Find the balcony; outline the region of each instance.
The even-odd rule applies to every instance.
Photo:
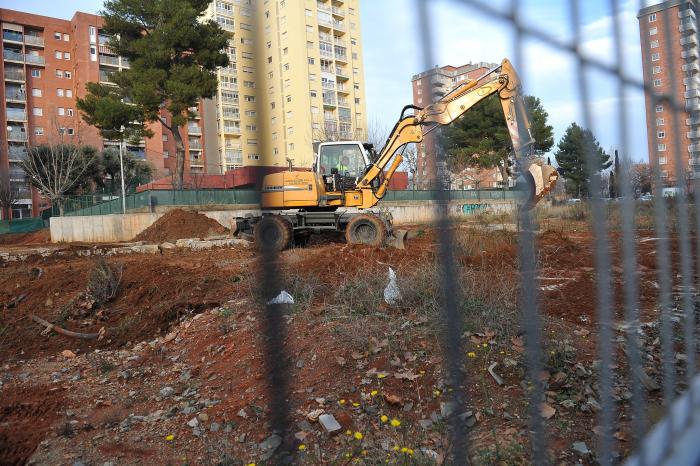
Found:
[[[198,140],[189,140],[189,146],[190,150],[194,150],[201,151],[203,148],[201,142]]]
[[[692,20],[690,21],[685,21],[679,25],[679,31],[682,32],[696,32],[697,30],[697,26],[696,21]]]
[[[332,12],[334,16],[344,17],[345,16],[345,12],[344,9],[334,6],[332,8]]]
[[[331,43],[333,39],[333,37],[332,35],[327,33],[319,32],[319,40],[322,41]]]
[[[230,97],[222,96],[221,101],[226,104],[232,104],[238,106],[239,104],[239,98],[234,98]]]
[[[324,58],[333,59],[334,57],[334,56],[333,52],[326,50],[321,49],[320,52],[320,56]]]
[[[198,125],[188,125],[188,134],[202,135],[201,129]]]
[[[337,102],[335,98],[328,98],[324,97],[323,102],[324,106],[335,107],[337,106]]]
[[[680,44],[683,45],[696,45],[697,47],[698,41],[697,36],[695,35],[690,35],[680,39]]]
[[[345,79],[349,79],[349,75],[348,74],[344,69],[336,67],[336,73],[335,73],[337,77]]]
[[[350,87],[348,87],[344,85],[339,84],[337,87],[337,91],[340,93],[346,94],[350,94]]]
[[[26,131],[16,130],[18,129],[12,129],[7,132],[8,141],[15,142],[25,142],[28,140]]]
[[[335,88],[335,83],[332,81],[323,81],[322,84],[322,88],[325,89],[330,90],[334,90]]]
[[[241,129],[240,127],[230,126],[224,126],[224,133],[229,134],[240,135],[241,133]]]
[[[119,66],[119,58],[115,56],[109,55],[104,55],[100,54],[99,57],[99,62],[101,65],[105,65],[117,67]]]
[[[340,139],[349,140],[353,139],[353,135],[351,131],[341,131],[339,134]]]
[[[99,75],[99,81],[102,83],[114,84],[111,78],[111,73],[100,70]]]
[[[25,75],[23,71],[21,69],[15,70],[7,69],[7,67],[4,71],[4,78],[6,81],[10,81],[25,82]]]
[[[688,146],[688,151],[692,153],[693,152],[700,151],[700,144],[692,144]]]
[[[329,29],[332,28],[332,22],[329,20],[323,19],[319,17],[317,19],[319,26],[324,27]]]
[[[338,46],[347,47],[347,41],[337,36],[334,36],[334,44]]]
[[[17,52],[9,50],[4,50],[3,52],[3,56],[5,61],[21,63],[24,63],[24,54]]]
[[[121,57],[121,66],[124,68],[130,68],[130,62],[127,58]]]
[[[694,89],[700,87],[700,77],[696,76],[692,77],[683,79],[683,84],[689,89]]]
[[[22,103],[26,103],[26,96],[25,92],[23,92],[16,88],[12,88],[6,87],[5,98],[7,102]]]
[[[692,62],[694,63],[687,63],[682,66],[682,70],[686,72],[699,72],[700,70],[700,65],[696,62]]]
[[[25,35],[24,42],[27,45],[35,47],[44,47],[44,38],[39,36],[29,35]]]
[[[696,130],[697,131],[693,131],[687,132],[687,137],[690,139],[696,139],[700,138],[700,131]]]
[[[681,52],[681,57],[685,59],[697,59],[698,57],[698,48],[696,47],[692,47],[688,49]]]
[[[232,9],[228,9],[222,8],[221,7],[217,5],[216,8],[216,12],[219,14],[227,15],[228,16],[232,16],[234,15]]]
[[[24,160],[28,156],[28,152],[24,147],[20,146],[21,147],[13,146],[9,146],[9,160],[11,161],[18,162]]]
[[[348,62],[346,54],[341,54],[336,52],[335,55],[335,59],[342,62],[346,63]]]
[[[686,124],[691,126],[700,125],[700,117],[692,117],[694,118],[689,118],[685,120]]]
[[[3,41],[8,42],[13,42],[22,43],[23,41],[23,34],[19,32],[13,31],[3,31]]]
[[[25,62],[29,65],[33,65],[44,66],[45,64],[45,58],[42,56],[27,54],[25,57]]]
[[[346,27],[344,23],[340,21],[333,21],[333,26],[334,30],[344,32],[346,31]]]
[[[338,106],[348,108],[350,107],[350,102],[345,99],[338,99]]]
[[[685,10],[680,10],[678,13],[678,17],[681,18],[687,18],[687,17],[695,19],[696,17],[694,10],[690,9],[683,9]]]
[[[100,43],[98,47],[99,54],[116,55],[112,48],[108,45],[103,43]]]
[[[700,89],[692,89],[690,90],[689,90],[684,93],[684,97],[687,99],[690,99],[696,97],[700,97]]]
[[[27,115],[25,110],[21,109],[14,109],[8,108],[6,114],[7,120],[10,121],[27,122]]]
[[[225,160],[227,164],[242,164],[243,162],[243,152],[239,150],[238,151],[234,150],[226,150],[225,153]]]
[[[695,98],[691,99],[687,99],[686,102],[685,107],[687,111],[695,111],[700,110],[700,98]]]
[[[320,11],[329,12],[329,14],[332,10],[331,6],[321,2],[317,2],[317,9]]]
[[[351,123],[352,119],[351,116],[343,115],[341,114],[339,117],[340,122],[347,123]]]

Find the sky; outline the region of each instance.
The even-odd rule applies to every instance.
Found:
[[[412,103],[412,76],[434,65],[461,65],[471,62],[499,62],[505,57],[514,61],[523,83],[525,92],[540,97],[555,133],[555,142],[559,141],[568,125],[573,122],[584,124],[582,99],[579,94],[577,61],[567,53],[529,37],[522,40],[522,61],[516,62],[514,34],[509,24],[495,19],[471,4],[485,3],[501,11],[506,11],[512,0],[431,0],[431,27],[434,64],[425,64],[416,0],[361,0],[361,20],[367,106],[370,124],[390,130],[404,105]],[[587,57],[612,66],[616,66],[609,0],[520,0],[520,17],[527,26],[547,32],[561,42],[571,41],[573,37],[570,4],[580,4],[581,49]],[[601,72],[589,71],[586,75],[588,83],[592,130],[605,151],[621,147],[618,113],[619,100],[616,80]],[[622,27],[623,69],[631,79],[642,81],[642,70],[637,16],[640,0],[618,0]],[[2,0],[2,7],[69,19],[75,11],[96,12],[101,8],[102,0],[72,0],[67,4],[42,0]],[[629,118],[629,156],[635,160],[647,160],[646,125],[643,93],[629,88],[625,99]],[[646,1],[644,5],[658,2]]]

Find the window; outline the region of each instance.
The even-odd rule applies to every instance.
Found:
[[[310,57],[308,59],[308,64],[310,65],[314,65],[315,63],[315,59]]]
[[[68,128],[67,131],[68,135],[74,135],[75,133],[74,128]]]
[[[71,79],[72,75],[73,74],[69,71],[64,71],[64,77],[67,79]]]
[[[64,116],[65,114],[65,109],[62,107],[58,107],[57,110],[57,114],[60,116]]]
[[[40,78],[41,76],[41,70],[37,69],[32,69],[31,72],[31,76],[34,78]]]
[[[241,29],[249,31],[252,31],[252,26],[248,24],[244,23],[240,23],[240,25]]]
[[[71,39],[70,38],[69,34],[63,34],[63,39],[66,43],[67,42]]]
[[[355,104],[360,104],[360,98],[355,98]]]
[[[70,60],[71,58],[70,52],[64,52],[64,59],[66,60]]]
[[[167,134],[163,134],[162,136],[162,140],[163,142],[167,142],[168,140],[168,136]]]
[[[664,165],[667,164],[667,160],[666,157],[660,157],[659,156],[658,161],[660,165]]]
[[[34,107],[32,111],[32,114],[35,116],[43,116],[43,109],[38,107]]]
[[[311,81],[315,81],[316,79],[316,75],[314,73],[310,73],[309,76],[309,80]]]
[[[244,87],[249,88],[255,88],[255,82],[249,81],[244,81]]]
[[[64,71],[56,69],[58,70],[55,70],[55,73],[56,77],[61,78],[63,77],[63,72]]]
[[[248,73],[250,74],[254,73],[254,68],[250,67],[245,67],[244,65],[243,70],[244,73]]]
[[[58,59],[62,59],[63,57],[63,55],[61,51],[55,51],[55,58]]]
[[[268,73],[268,77],[269,79],[273,79],[274,75],[274,74],[272,71]]]
[[[291,83],[291,80],[290,79],[286,79],[284,82],[284,86],[285,88],[290,87]]]
[[[287,128],[287,133],[290,135],[292,135],[294,132],[293,126],[292,128],[291,126]]]
[[[314,27],[310,25],[306,25],[306,32],[311,33],[315,32],[314,31]]]
[[[271,102],[271,109],[274,110],[276,106],[275,107],[275,102]]]
[[[257,131],[257,126],[255,125],[247,125],[246,127],[247,131]]]
[[[658,144],[658,146],[657,148],[659,152],[663,152],[667,150],[667,148],[666,144]]]
[[[664,131],[658,131],[657,134],[657,138],[665,138],[665,136],[666,136]]]
[[[288,149],[290,152],[294,150],[294,143],[289,143],[288,145]]]
[[[311,113],[314,114],[318,114],[319,112],[319,108],[315,106],[312,106],[311,109]]]
[[[653,53],[651,56],[651,60],[654,61],[659,61],[660,59],[660,53],[656,52],[658,53]]]
[[[656,121],[656,125],[659,126],[663,126],[665,125],[665,121],[664,118],[657,118]]]
[[[253,40],[248,38],[241,38],[241,44],[247,45],[251,45],[253,44]]]
[[[305,9],[305,13],[307,17],[308,16],[311,17],[312,15],[312,10],[308,9]]]
[[[317,97],[317,91],[313,90],[310,91],[310,96],[313,97]]]
[[[258,144],[258,140],[256,139],[247,139],[247,144],[252,145],[256,145]]]
[[[649,22],[653,22],[656,21],[657,17],[656,13],[652,13],[654,14],[650,14],[648,18],[649,18]]]
[[[662,84],[661,79],[655,79],[653,82],[653,86],[656,87],[660,87]]]
[[[245,59],[253,59],[254,57],[252,52],[242,52],[242,57]]]
[[[73,93],[71,89],[66,89],[65,92],[65,96],[69,98],[71,98],[73,97]]]
[[[246,102],[255,102],[255,96],[245,95],[244,98]]]
[[[652,74],[657,74],[661,73],[661,66],[654,66],[652,69]]]
[[[358,73],[359,75],[359,68],[353,68],[353,74],[357,75]]]
[[[60,88],[57,88],[56,91],[57,96],[59,97],[63,97],[64,95],[64,90]]]
[[[353,52],[352,55],[353,60],[358,60],[358,54],[357,52]]]
[[[287,55],[288,53],[288,47],[285,47],[283,50],[283,55]]]
[[[168,158],[169,156],[169,152],[168,150],[164,150],[163,152],[163,156],[164,158]]]
[[[257,154],[249,154],[248,157],[249,160],[259,160],[259,155]]]
[[[269,40],[266,45],[268,49],[270,49],[272,44],[271,43]]]
[[[657,40],[655,40],[650,42],[650,48],[654,49],[659,47],[659,41]]]
[[[656,105],[655,109],[656,113],[659,113],[664,111],[664,109],[663,105]]]
[[[37,88],[33,88],[32,91],[32,96],[35,97],[42,97],[42,90]]]
[[[287,95],[286,98],[286,100],[289,104],[292,100],[292,96],[291,95]]]
[[[292,111],[288,111],[286,114],[287,119],[292,119],[293,115],[293,112]]]
[[[268,64],[271,64],[272,62],[272,58],[271,56],[267,58]]]
[[[658,31],[657,27],[654,27],[649,30],[649,35],[655,35],[659,32]]]
[[[44,130],[43,127],[34,127],[34,134],[39,136],[44,134]]]
[[[307,41],[307,48],[311,49],[314,48],[314,43],[311,41]]]
[[[54,38],[57,40],[61,40],[62,38],[62,34],[59,32],[54,32]]]

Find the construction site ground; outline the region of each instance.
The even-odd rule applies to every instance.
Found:
[[[92,257],[31,257],[23,261],[2,264],[0,272],[0,464],[168,465],[199,464],[263,465],[276,452],[282,439],[271,431],[263,325],[265,321],[258,290],[260,266],[255,248],[242,246],[204,251],[164,250],[158,254],[115,255],[105,260],[120,277],[117,294],[100,306],[85,290],[99,259]],[[442,464],[450,453],[447,435],[448,418],[456,416],[469,426],[469,451],[476,464],[529,464],[528,387],[518,304],[517,234],[470,224],[457,224],[454,252],[464,289],[464,363],[468,412],[453,412],[450,387],[446,384],[440,340],[443,323],[436,291],[440,285],[434,230],[417,225],[406,250],[348,245],[335,235],[315,238],[306,247],[284,250],[279,259],[283,288],[296,300],[286,311],[285,365],[289,377],[290,437],[285,439],[298,464]],[[549,456],[557,464],[595,464],[596,424],[600,403],[597,381],[595,279],[591,232],[584,222],[550,223],[538,233],[539,286],[545,365],[546,401],[538,409],[546,424]],[[660,360],[656,306],[657,286],[654,232],[641,230],[638,240],[640,297],[649,417],[654,420],[664,413],[659,400]],[[617,452],[623,457],[631,449],[628,419],[630,392],[626,365],[620,356],[615,378]],[[615,231],[611,234],[618,319],[622,315],[620,237]],[[71,331],[100,334],[98,339],[75,339],[45,329],[29,316],[33,315]],[[393,306],[383,300],[390,267],[396,270],[401,296]],[[320,414],[332,414],[342,428],[330,435],[318,421]],[[23,241],[12,248],[30,247]],[[625,334],[616,327],[618,340]]]

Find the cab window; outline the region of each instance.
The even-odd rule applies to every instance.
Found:
[[[329,175],[334,168],[338,169],[338,173],[343,176],[352,176],[356,177],[360,175],[365,167],[365,164],[361,150],[359,146],[355,144],[339,144],[341,145],[322,146],[320,154],[320,158],[319,169],[321,174]]]

